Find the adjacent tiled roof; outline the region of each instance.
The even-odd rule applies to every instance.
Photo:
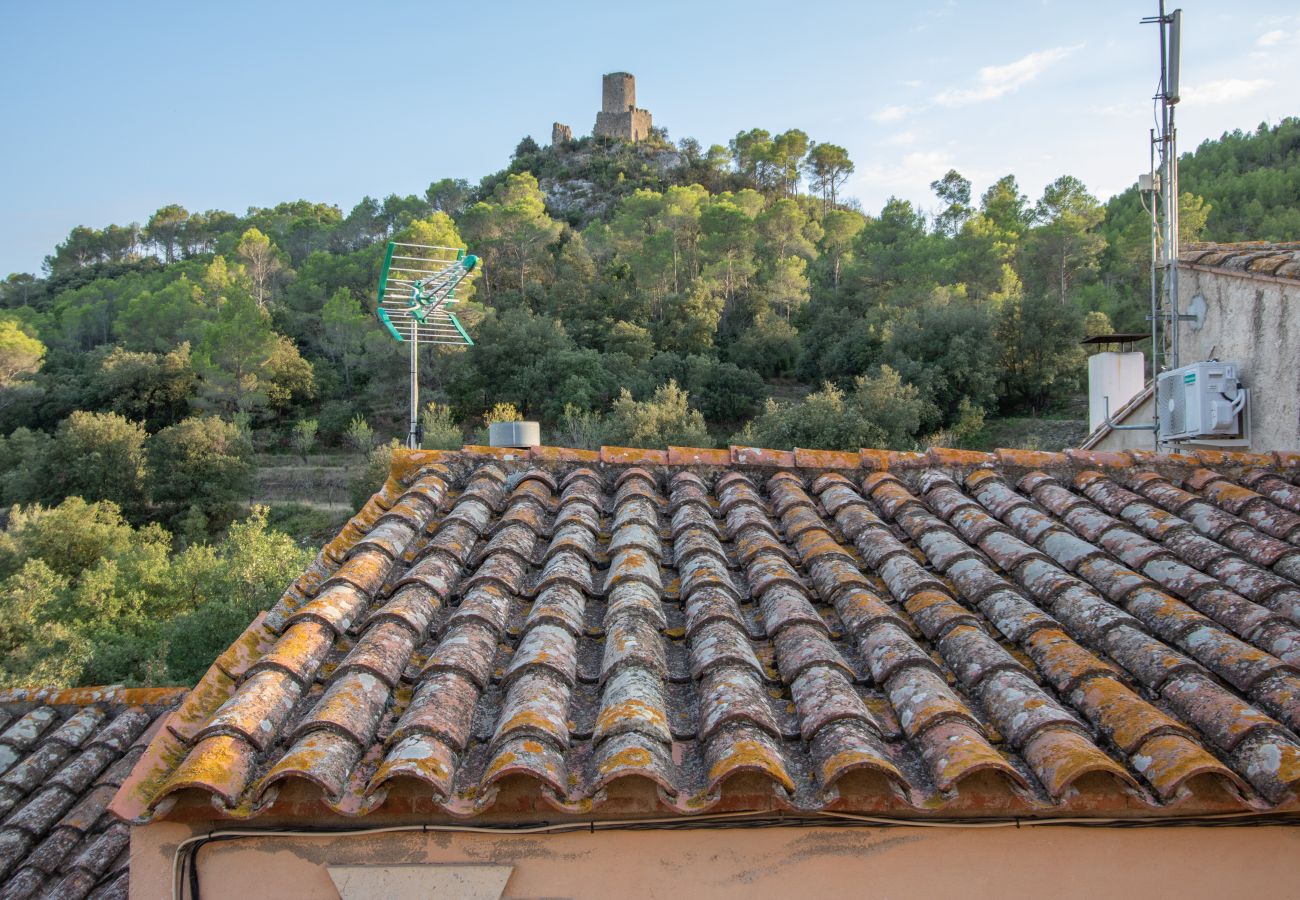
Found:
[[[152,722],[181,701],[186,689],[129,689],[113,687],[60,690],[25,690],[0,692],[0,900],[35,897],[68,898],[123,898],[127,897],[129,827],[107,812],[109,802],[144,751]]]
[[[112,807],[125,818],[275,815],[280,822],[377,813],[414,818],[656,815],[742,809],[839,810],[911,816],[1070,815],[1144,816],[1243,811],[1296,812],[1300,766],[1300,454],[963,452],[698,450],[502,451],[468,447],[460,453],[402,452],[388,481],[277,604],[228,650],[157,736]]]
[[[1300,279],[1300,242],[1275,243],[1271,242],[1209,243],[1188,243],[1182,247],[1179,257],[1181,263],[1191,266],[1222,269],[1240,274],[1270,276],[1282,278]]]

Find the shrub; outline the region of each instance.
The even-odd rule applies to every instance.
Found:
[[[854,390],[849,395],[830,383],[797,403],[779,403],[769,399],[762,413],[733,438],[736,443],[783,449],[793,448],[855,450],[863,447],[905,449],[913,445],[927,408],[915,387],[904,383],[896,372],[885,365],[877,376],[861,376],[855,380]]]
[[[75,494],[89,501],[108,500],[117,504],[130,519],[137,520],[144,514],[147,474],[145,446],[147,434],[141,425],[116,414],[76,411],[60,424],[42,466],[43,500],[53,503]]]
[[[349,495],[354,509],[359,510],[372,495],[380,489],[386,479],[391,466],[392,454],[402,446],[396,438],[387,443],[373,448],[367,456],[365,465],[358,470],[349,481]]]
[[[662,447],[670,445],[701,447],[712,445],[702,414],[688,407],[688,394],[679,388],[676,381],[670,380],[667,384],[661,385],[650,400],[637,402],[625,388],[605,419],[608,430],[605,438],[615,444],[634,447]]]
[[[423,440],[422,445],[424,449],[455,450],[460,449],[464,442],[462,430],[454,419],[451,406],[430,402],[421,413],[421,422],[423,430]]]
[[[373,429],[363,417],[358,414],[351,419],[345,434],[345,441],[350,448],[360,453],[368,453],[374,448],[375,434]]]
[[[294,448],[300,455],[305,464],[311,449],[315,446],[318,429],[318,421],[314,419],[302,419],[294,423],[292,428],[291,439]]]
[[[181,517],[194,507],[204,516],[209,531],[223,527],[233,519],[242,500],[248,497],[252,486],[251,450],[245,435],[238,426],[213,415],[188,418],[159,432],[149,440],[149,458],[153,474],[149,491],[165,520],[177,527]],[[190,516],[185,531],[192,531],[196,524],[195,516]]]

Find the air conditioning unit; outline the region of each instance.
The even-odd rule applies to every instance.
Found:
[[[1162,373],[1158,376],[1157,390],[1160,437],[1163,441],[1194,440],[1200,438],[1224,438],[1242,434],[1241,415],[1249,394],[1238,381],[1236,364],[1212,360],[1195,363]]]

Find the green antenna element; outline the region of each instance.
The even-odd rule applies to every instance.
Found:
[[[377,295],[377,316],[394,339],[404,343],[409,342],[469,346],[473,343],[448,308],[459,300],[458,288],[477,273],[480,259],[461,248],[390,242],[387,247]]]
[[[418,448],[422,438],[419,420],[418,349],[421,344],[438,344],[456,346],[473,346],[474,342],[450,307],[459,301],[457,290],[480,271],[478,257],[461,248],[390,242],[387,247],[378,287],[376,316],[395,340],[408,346],[410,351],[410,427],[407,444],[412,449]]]

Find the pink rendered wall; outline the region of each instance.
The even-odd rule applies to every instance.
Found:
[[[885,828],[805,828],[583,833],[543,836],[396,834],[329,839],[256,838],[205,846],[199,861],[204,900],[337,897],[326,864],[488,863],[514,866],[503,898],[686,898],[702,896],[755,900],[770,897],[804,900],[844,898],[1087,898],[1245,898],[1300,897],[1300,826],[1126,829],[1055,826],[995,829]],[[131,897],[159,898],[170,896],[171,855],[177,841],[191,833],[185,825],[160,823],[132,830]]]

